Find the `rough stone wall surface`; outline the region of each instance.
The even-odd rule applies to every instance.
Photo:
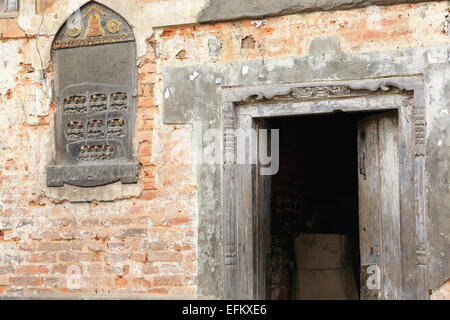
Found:
[[[208,119],[210,127],[219,126],[219,112],[216,108],[201,110],[189,105],[175,114],[163,110],[163,101],[172,95],[171,84],[161,78],[165,68],[201,65],[226,69],[225,64],[236,64],[230,80],[245,76],[258,78],[251,69],[245,72],[240,63],[251,60],[261,61],[266,70],[285,68],[286,73],[295,64],[275,59],[297,56],[302,57],[314,53],[314,40],[323,36],[331,36],[340,40],[340,50],[349,55],[427,47],[439,47],[449,44],[448,25],[449,3],[445,1],[384,7],[373,6],[354,10],[305,13],[264,19],[197,25],[198,15],[208,2],[204,0],[110,0],[98,1],[117,11],[132,25],[137,39],[138,65],[138,101],[135,149],[142,167],[139,186],[127,191],[116,185],[92,191],[111,201],[72,202],[45,186],[45,168],[53,157],[53,121],[55,106],[52,102],[52,65],[50,55],[51,42],[58,29],[74,10],[89,1],[83,0],[22,0],[19,18],[0,18],[0,150],[0,297],[115,295],[155,297],[206,296],[220,297],[220,231],[215,225],[220,217],[220,190],[217,185],[220,179],[220,170],[214,166],[197,168],[192,165],[192,146],[194,133],[190,121],[196,118]],[[444,212],[435,218],[436,243],[448,243],[449,236],[443,214],[450,209],[442,200],[448,198],[448,160],[450,144],[448,125],[448,105],[437,101],[427,116],[431,125],[435,125],[432,153],[443,160],[431,173],[431,179],[443,178],[430,197],[435,212]],[[430,73],[435,75],[430,83],[443,92],[446,79],[441,71],[448,60],[447,51],[441,54],[430,57],[440,64],[430,68]],[[208,74],[213,84],[206,88],[199,86],[188,94],[199,99],[210,90],[216,91],[225,80]],[[323,67],[336,52],[316,49],[322,55],[313,60],[317,68]],[[371,70],[377,66],[368,66],[361,74],[383,74],[382,70]],[[201,80],[204,75],[192,72],[186,81]],[[440,276],[447,271],[440,263],[434,271]],[[442,253],[439,245],[433,255],[438,258]],[[433,280],[436,288],[445,279]],[[156,27],[189,24],[177,27]]]

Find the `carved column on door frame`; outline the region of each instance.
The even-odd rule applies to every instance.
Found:
[[[224,142],[224,164],[235,164],[236,148],[236,139],[235,132],[236,120],[236,116],[233,103],[225,103],[223,110],[223,121],[224,139],[223,144]]]
[[[224,271],[225,275],[224,292],[224,298],[229,299],[234,298],[236,294],[237,282],[236,267],[237,263],[236,232],[236,211],[234,205],[232,193],[234,192],[234,166],[236,155],[236,138],[235,134],[236,116],[234,108],[234,104],[231,102],[223,105],[223,119],[222,128],[224,137],[223,142],[223,156],[224,170],[223,183],[224,201],[228,201],[224,205]]]
[[[418,284],[417,293],[420,300],[429,298],[424,294],[428,289],[427,269],[428,263],[428,254],[426,228],[426,197],[421,197],[422,193],[426,195],[425,170],[426,148],[426,116],[424,90],[416,90],[414,93],[414,106],[413,110],[414,130],[415,172],[415,195],[416,201],[415,205],[416,219],[416,239],[417,247],[416,256]]]

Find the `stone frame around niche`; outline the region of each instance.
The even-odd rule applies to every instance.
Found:
[[[68,18],[57,34],[52,44],[52,58],[55,68],[55,78],[53,84],[54,100],[57,106],[55,120],[55,156],[52,162],[47,168],[47,187],[62,187],[66,185],[85,188],[101,187],[115,183],[137,184],[139,176],[139,165],[135,155],[134,139],[135,129],[137,69],[136,62],[136,45],[132,28],[119,14],[99,3],[92,1],[84,5]]]

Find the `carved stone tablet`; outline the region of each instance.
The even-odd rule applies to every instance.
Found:
[[[71,16],[61,28],[52,45],[52,57],[55,68],[54,90],[57,106],[55,130],[56,134],[56,157],[53,164],[47,168],[47,184],[51,187],[60,187],[66,184],[84,187],[100,186],[120,181],[124,183],[134,183],[138,181],[139,166],[133,155],[133,141],[136,101],[135,91],[136,83],[136,54],[134,37],[131,27],[122,17],[108,8],[95,2],[89,2]]]

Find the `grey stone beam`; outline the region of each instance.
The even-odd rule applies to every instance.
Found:
[[[409,3],[432,2],[437,1],[423,0],[210,0],[209,4],[200,12],[197,18],[198,22],[203,23],[209,23],[218,21],[237,20],[249,18],[259,18],[316,11],[327,11],[358,8],[374,5],[383,6]]]

